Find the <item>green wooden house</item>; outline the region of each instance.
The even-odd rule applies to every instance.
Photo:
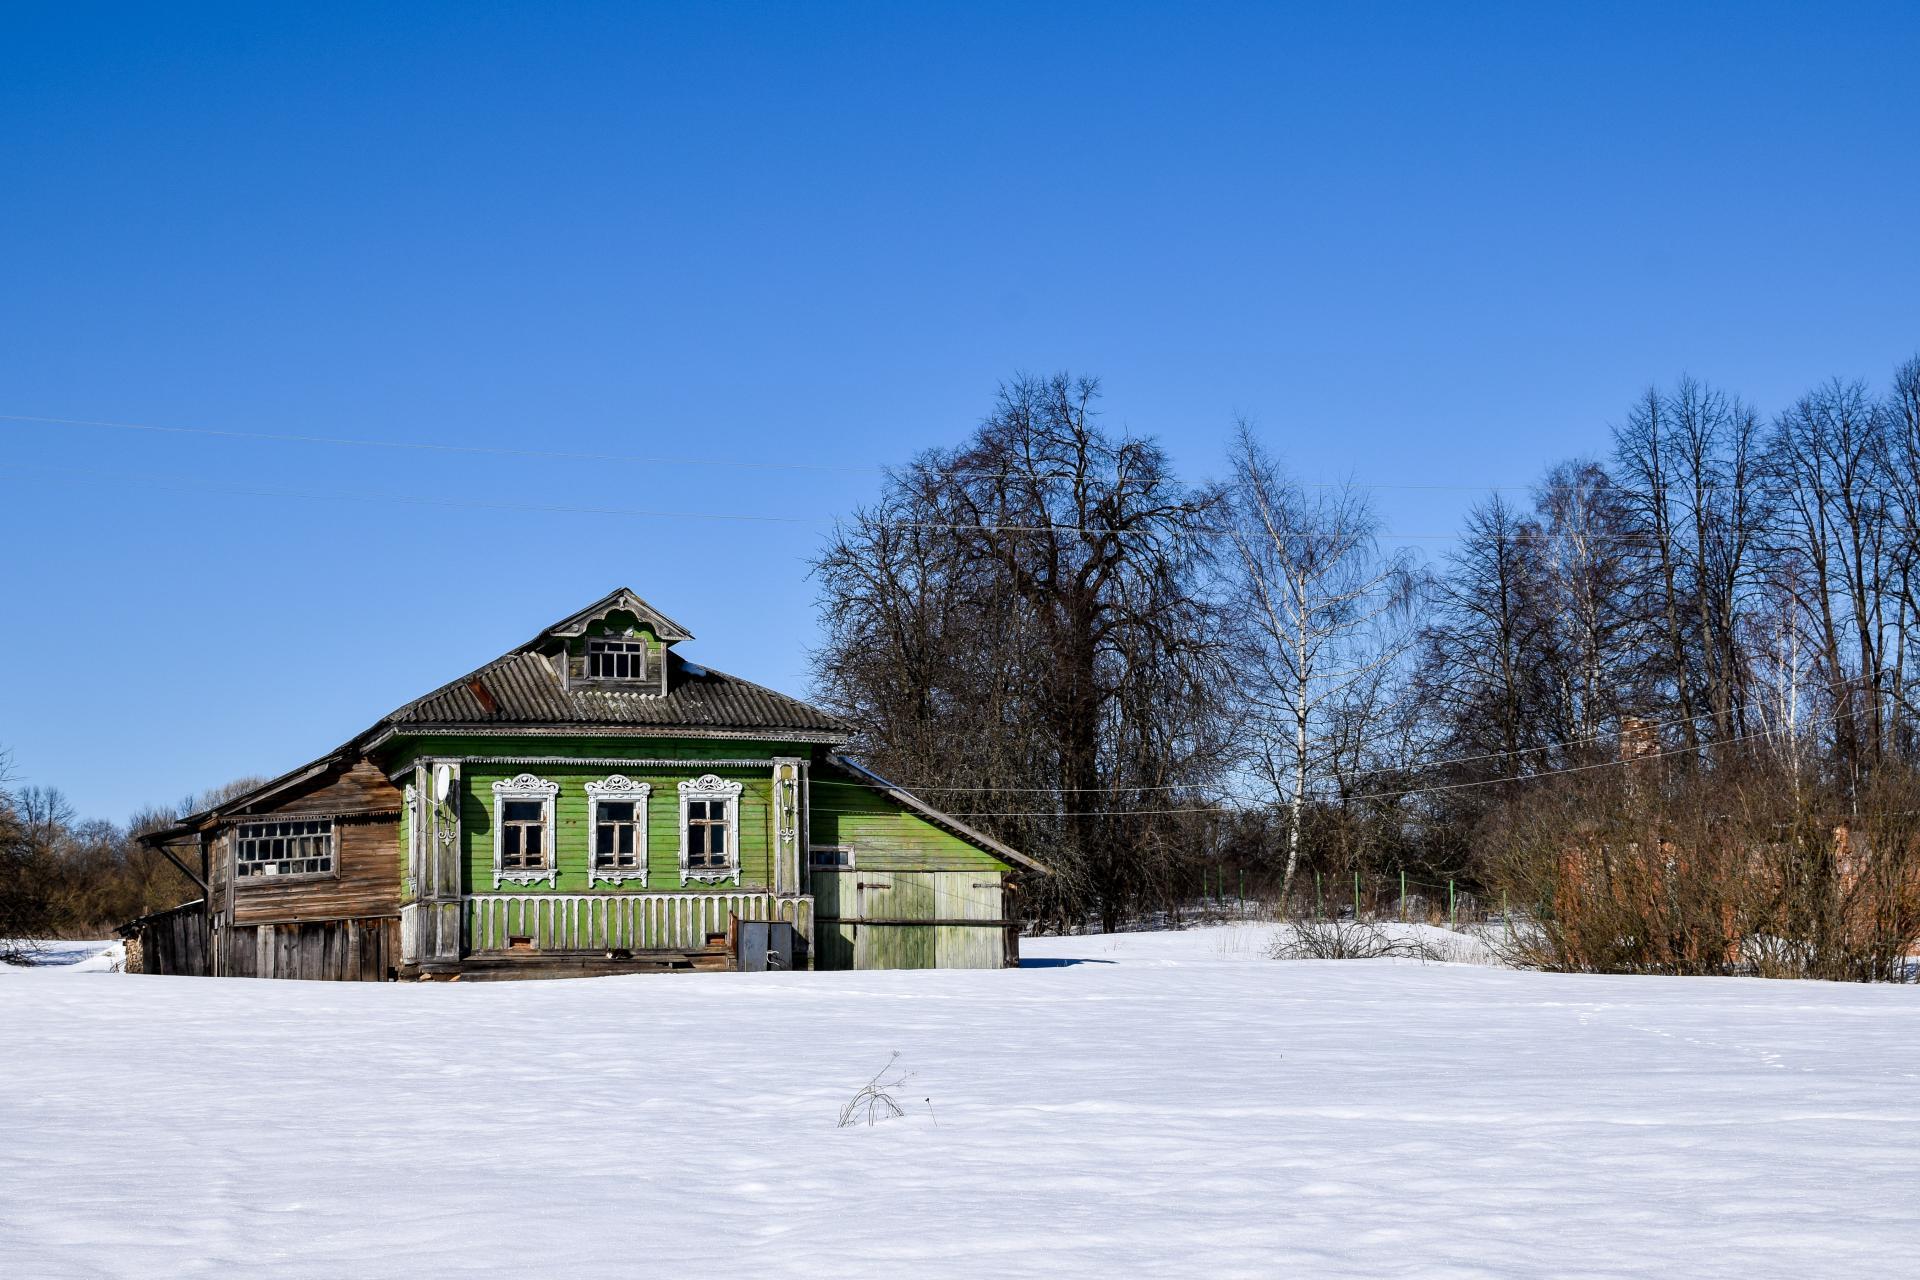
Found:
[[[301,768],[142,838],[174,860],[205,892],[197,902],[127,925],[131,963],[144,971],[315,978],[518,977],[731,966],[772,950],[772,965],[809,968],[992,967],[1018,963],[1012,895],[1022,874],[1046,874],[1041,865],[868,771],[842,753],[851,727],[806,703],[699,665],[678,652],[692,634],[624,588],[543,630],[524,645],[395,710],[344,745]]]

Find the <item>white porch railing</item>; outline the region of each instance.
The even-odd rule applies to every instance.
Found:
[[[469,895],[466,902],[467,948],[470,952],[504,951],[517,938],[527,938],[540,950],[692,950],[706,947],[709,935],[726,933],[730,918],[789,921],[810,937],[813,905],[811,897],[779,898],[764,892],[692,892],[688,893],[493,893]]]

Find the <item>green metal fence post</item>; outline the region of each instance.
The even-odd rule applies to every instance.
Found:
[[[1245,915],[1245,872],[1244,867],[1239,870],[1238,885],[1238,903],[1240,914]]]
[[[1399,874],[1399,917],[1402,923],[1406,921],[1406,874],[1403,867]]]
[[[1315,875],[1316,905],[1315,918],[1321,918],[1324,914],[1322,890],[1322,881],[1321,872],[1316,868]]]
[[[1456,903],[1454,881],[1450,876],[1448,882],[1449,927],[1457,923]]]
[[[1361,917],[1361,881],[1360,872],[1356,869],[1354,873],[1353,884],[1354,888],[1353,907],[1353,918],[1357,923]]]

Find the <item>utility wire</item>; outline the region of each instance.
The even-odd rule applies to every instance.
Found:
[[[1615,729],[1581,737],[1531,746],[1403,765],[1384,766],[1348,771],[1341,777],[1352,778],[1404,772],[1423,772],[1445,767],[1511,757],[1519,757],[1563,748],[1581,746],[1625,737],[1627,730]],[[946,793],[1003,793],[1064,794],[1199,790],[1196,784],[1113,785],[1087,788],[1049,787],[946,786],[909,783],[895,783],[907,790]],[[1705,715],[1679,716],[1667,720],[1640,722],[1636,731],[1649,732],[1700,721]],[[1843,685],[1859,684],[1869,677],[1861,675],[1834,682]],[[858,786],[862,784],[819,779],[814,784]],[[1727,738],[1716,740],[1722,742],[1738,740]]]
[[[1485,786],[1532,783],[1553,777],[1599,769],[1640,764],[1672,756],[1689,754],[1737,742],[1780,735],[1780,730],[1767,729],[1639,756],[1547,770],[1520,778],[1495,778],[1338,797],[1343,803],[1380,799],[1401,799],[1419,795],[1442,794]],[[1238,806],[1211,805],[1161,809],[1085,810],[1072,812],[1075,817],[1125,816],[1131,817],[1209,813],[1245,813],[1248,809]],[[982,818],[1057,818],[1063,816],[1062,811],[1004,811],[952,815],[963,820]],[[1809,720],[1808,725],[1831,722],[1839,716],[1832,715]],[[837,814],[863,812],[855,810],[820,810]]]
[[[723,467],[744,469],[883,474],[895,468],[871,464],[841,464],[575,451],[338,436],[249,431],[0,413],[0,421],[52,426],[104,429],[246,441],[368,448],[453,454],[581,461],[623,462],[651,465]],[[1527,490],[1533,486],[1379,482],[1303,482],[1303,487],[1453,491]],[[994,474],[977,471],[964,474]]]
[[[846,517],[838,515],[787,516],[761,513],[711,512],[590,505],[523,503],[457,498],[435,498],[409,494],[366,493],[335,489],[317,492],[244,485],[224,485],[148,473],[114,472],[91,468],[0,462],[0,470],[121,480],[155,490],[316,501],[336,501],[543,514],[590,515],[645,519],[674,519],[786,524],[819,527],[841,523]],[[1072,534],[1104,535],[1134,532],[1110,527],[1063,524],[1008,524],[894,520],[871,521],[877,527],[943,532],[1006,533],[1045,535]],[[1380,541],[1460,541],[1472,536],[1466,532],[1438,533],[1383,530],[1368,536]],[[1500,535],[1498,541],[1515,544],[1551,541],[1554,535],[1549,530],[1537,529]],[[1652,537],[1623,533],[1613,535],[1611,541],[1631,545],[1656,542]],[[1247,530],[1264,539],[1266,530]]]

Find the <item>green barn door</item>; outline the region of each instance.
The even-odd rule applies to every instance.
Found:
[[[854,968],[863,970],[931,968],[936,964],[935,937],[931,926],[935,904],[934,873],[855,871],[852,876],[855,892],[854,917],[860,921],[855,938]]]
[[[998,871],[827,871],[815,869],[812,880],[816,911],[816,969],[1001,968],[1005,955],[1003,879]]]

